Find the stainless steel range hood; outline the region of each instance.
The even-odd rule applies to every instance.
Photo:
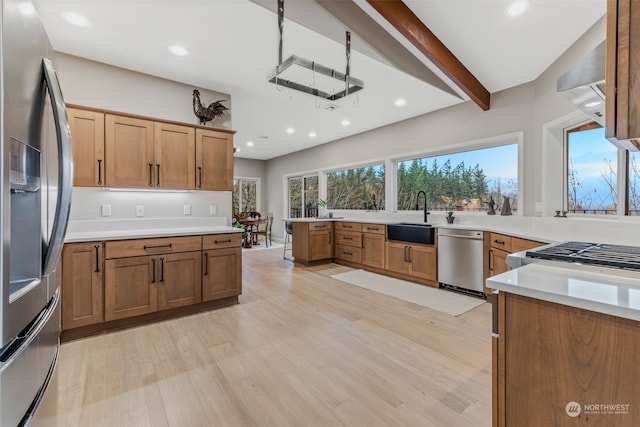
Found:
[[[603,127],[605,126],[605,74],[606,40],[605,40],[558,78],[557,91],[562,94],[577,107],[592,118]],[[638,147],[630,141],[620,141],[613,138],[607,139],[617,147],[633,151],[640,151]]]

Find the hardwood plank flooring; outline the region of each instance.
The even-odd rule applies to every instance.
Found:
[[[404,426],[491,426],[491,311],[489,303],[456,317],[331,279],[321,271],[337,265],[305,267],[283,260],[280,249],[243,252],[243,294],[238,305],[62,344],[58,368],[59,412],[56,425],[63,426],[232,426]]]

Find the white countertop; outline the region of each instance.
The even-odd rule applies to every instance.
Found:
[[[566,266],[557,266],[540,262],[531,264],[488,278],[487,287],[502,291],[565,305],[633,320],[640,321],[640,273],[617,269],[567,264]]]
[[[85,221],[70,221],[65,238],[65,243],[82,242],[100,240],[115,240],[160,237],[230,233],[241,233],[243,229],[226,226],[226,218],[192,218],[188,219],[176,218],[168,218],[164,219],[141,219]]]

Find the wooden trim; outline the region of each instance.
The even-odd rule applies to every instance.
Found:
[[[617,99],[616,95],[617,79],[617,74],[616,70],[617,66],[617,0],[607,0],[607,20],[605,72],[605,94],[606,98],[605,119],[605,138],[610,139],[616,137],[616,119]]]
[[[475,102],[479,106],[486,111],[490,109],[490,93],[477,79],[453,54],[421,20],[413,13],[409,7],[400,0],[367,0],[367,2],[403,35]]]
[[[212,309],[233,305],[238,303],[238,296],[234,296],[226,298],[170,309],[133,317],[116,320],[98,324],[63,331],[61,335],[61,341],[64,342],[80,338],[128,328],[156,322],[162,320],[170,319],[193,314]]]
[[[235,130],[224,128],[220,128],[176,121],[140,115],[117,111],[84,106],[80,105],[65,103],[67,108],[81,109],[82,110],[115,115],[138,119],[155,121],[173,125],[186,126],[198,129],[212,130],[229,134],[236,134]]]

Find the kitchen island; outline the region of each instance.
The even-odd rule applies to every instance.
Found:
[[[640,367],[636,361],[640,348],[640,277],[638,273],[607,268],[568,264],[561,266],[540,263],[527,265],[490,278],[486,284],[498,291],[493,306],[493,426],[538,426],[543,425],[566,426],[636,426],[640,416]]]

